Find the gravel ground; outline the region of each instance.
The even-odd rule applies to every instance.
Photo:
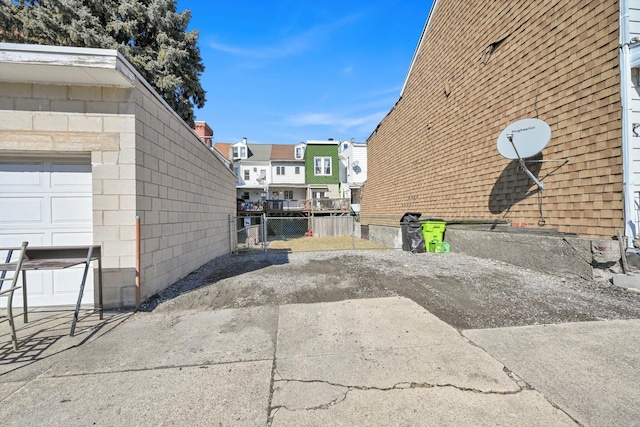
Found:
[[[388,250],[370,250],[230,255],[213,260],[143,304],[143,310],[167,311],[190,309],[216,309],[336,301],[348,299],[400,296],[410,298],[455,328],[472,329],[601,320],[640,318],[640,294],[628,292],[605,281],[591,281],[547,275],[500,262],[456,254],[413,253]]]

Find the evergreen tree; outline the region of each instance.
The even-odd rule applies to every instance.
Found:
[[[205,101],[205,92],[199,83],[204,67],[197,44],[199,31],[186,32],[191,16],[190,11],[176,12],[176,0],[0,0],[0,41],[6,42],[118,49],[166,101],[189,125],[193,126],[194,114],[193,107],[203,108]]]

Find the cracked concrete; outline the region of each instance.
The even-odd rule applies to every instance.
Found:
[[[627,321],[591,322],[557,325],[548,325],[464,331],[465,335],[519,374],[525,381],[540,392],[553,397],[553,402],[564,410],[581,425],[606,426],[637,425],[640,418],[638,403],[640,399],[640,365],[637,348],[640,344],[640,319]]]
[[[476,418],[465,420],[469,423],[487,424],[501,418],[500,411],[507,411],[521,421],[551,425],[572,424],[572,420],[550,404],[543,405],[544,398],[487,353],[470,342],[457,331],[416,304],[404,298],[394,297],[307,305],[299,304],[280,307],[277,338],[273,396],[270,410],[271,426],[288,425],[363,425],[389,418],[396,425],[419,425],[424,422],[418,415],[436,414],[444,421],[464,420],[466,416],[462,410],[452,418],[447,418],[451,408],[468,407],[469,399],[477,401],[477,406],[472,412]],[[497,412],[492,409],[480,410],[482,400],[481,396],[502,408]],[[432,403],[444,397],[448,400],[448,411]],[[385,410],[402,410],[404,416],[397,419]],[[523,393],[531,398],[522,399],[513,397]],[[357,408],[366,407],[367,411],[353,411],[354,404]],[[401,317],[403,322],[392,322]]]
[[[32,369],[24,373],[8,370],[0,376],[0,418],[9,425],[211,425],[219,426],[382,425],[421,425],[427,420],[478,425],[517,420],[527,424],[563,425],[572,422],[568,417],[477,345],[409,299],[393,297],[312,304],[303,304],[210,311],[191,310],[138,313],[96,339],[69,349],[42,369]]]
[[[476,393],[470,393],[453,388],[410,388],[385,391],[375,390],[352,390],[344,401],[325,410],[289,410],[281,407],[274,416],[272,426],[355,426],[374,425],[378,426],[455,425],[484,425],[575,426],[574,422],[561,411],[549,404],[542,395],[534,391],[525,391],[510,395],[491,395]]]
[[[15,355],[8,338],[0,343],[0,417],[6,425],[198,425],[227,426],[392,425],[633,425],[640,417],[637,407],[640,338],[637,320],[566,323],[573,319],[637,318],[638,297],[598,284],[566,281],[490,262],[463,256],[372,252],[367,254],[336,254],[291,255],[277,263],[259,258],[238,272],[244,258],[229,258],[213,268],[223,279],[206,269],[188,277],[182,285],[163,295],[156,310],[98,322],[81,321],[84,326],[75,337],[68,337],[67,319],[22,325],[18,333],[25,350]],[[545,321],[563,325],[509,328],[503,326],[534,324]],[[0,323],[0,338],[8,334]],[[100,333],[90,332],[97,323]]]
[[[272,402],[272,413],[282,408],[291,411],[297,411],[327,409],[345,400],[351,391],[366,391],[370,390],[383,391],[404,390],[418,388],[453,388],[460,391],[490,395],[513,395],[532,388],[527,387],[512,391],[487,391],[448,384],[410,383],[399,383],[386,388],[352,385],[333,384],[328,382],[319,380],[305,381],[287,379],[276,381],[276,391],[277,399]]]
[[[298,380],[322,380],[335,384],[357,385],[372,388],[388,388],[400,383],[418,383],[451,384],[487,391],[514,391],[519,387],[503,371],[503,366],[481,349],[472,345],[454,329],[419,306],[404,298],[393,297],[367,300],[351,300],[327,304],[282,306],[280,312],[276,354],[278,379],[291,378]],[[388,320],[401,317],[403,323]],[[459,362],[455,366],[449,363],[453,358]]]

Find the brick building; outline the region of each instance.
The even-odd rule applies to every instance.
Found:
[[[630,239],[637,237],[634,197],[640,188],[632,179],[640,170],[633,145],[640,147],[631,127],[639,97],[635,86],[638,74],[634,64],[634,25],[628,25],[640,12],[631,9],[625,0],[608,2],[564,0],[488,1],[466,2],[462,8],[458,0],[436,0],[433,4],[413,59],[399,100],[368,139],[369,172],[362,199],[362,215],[394,215],[399,218],[404,212],[414,211],[448,220],[487,220],[504,219],[536,227],[543,218],[546,227],[587,237],[610,238],[621,228]],[[504,159],[495,148],[500,131],[511,123],[524,118],[538,118],[551,125],[552,137],[546,148],[527,165],[544,184],[543,192],[518,168],[518,162]],[[631,104],[627,112],[623,107],[627,101]]]
[[[195,121],[194,124],[195,126],[194,131],[200,138],[209,148],[213,148],[213,141],[214,133],[208,124],[204,121]]]

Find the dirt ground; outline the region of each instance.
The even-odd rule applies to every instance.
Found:
[[[601,320],[640,318],[640,294],[628,292],[609,283],[557,277],[536,272],[499,262],[455,254],[412,253],[395,250],[367,250],[288,253],[280,252],[224,256],[210,262],[143,304],[143,310],[216,309],[336,301],[350,299],[401,296],[411,299],[454,327],[460,329],[472,329]]]
[[[285,250],[294,252],[305,251],[338,250],[363,249],[389,249],[384,246],[370,240],[355,238],[346,236],[342,237],[305,237],[287,240],[277,240],[269,242],[268,246],[269,250]]]

